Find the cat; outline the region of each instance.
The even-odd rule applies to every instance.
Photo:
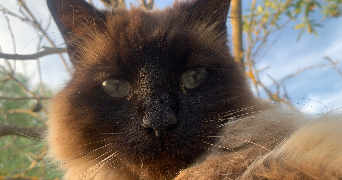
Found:
[[[69,56],[74,66],[74,72],[69,82],[52,100],[46,138],[49,145],[49,155],[54,161],[59,162],[61,170],[66,170],[65,179],[80,179],[157,180],[210,179],[214,180],[229,179],[342,179],[342,123],[340,115],[332,113],[314,120],[297,112],[287,110],[280,106],[257,98],[253,96],[243,71],[235,61],[229,50],[226,22],[231,0],[195,0],[180,2],[176,1],[172,6],[163,10],[145,11],[136,6],[130,9],[98,10],[84,0],[47,0],[48,7],[66,43]]]

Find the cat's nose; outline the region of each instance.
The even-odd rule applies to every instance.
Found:
[[[157,137],[164,137],[165,133],[171,128],[169,127],[176,125],[177,123],[176,111],[177,107],[174,97],[167,93],[160,93],[158,94],[154,94],[147,97],[141,98],[137,105],[137,111],[140,118],[140,122],[142,126],[146,128],[151,130],[153,129]]]
[[[163,115],[159,114],[155,114],[151,115],[147,114],[143,117],[142,123],[141,125],[146,128],[150,128],[154,130],[157,137],[163,136],[167,131],[167,128],[177,124],[177,119],[173,112],[164,112]]]

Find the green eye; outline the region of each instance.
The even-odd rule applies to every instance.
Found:
[[[180,79],[182,86],[184,86],[186,88],[191,89],[195,88],[203,83],[206,79],[208,74],[207,73],[206,68],[194,68],[196,69],[191,69],[185,72],[181,75],[181,79]]]
[[[130,83],[128,81],[121,79],[108,79],[110,80],[103,81],[102,84],[102,88],[106,93],[112,97],[118,98],[122,97],[127,96],[130,91],[131,87]]]

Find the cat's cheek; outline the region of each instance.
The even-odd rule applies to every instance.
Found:
[[[51,104],[51,108],[52,110],[49,114],[49,120],[47,121],[48,131],[46,138],[48,143],[50,147],[49,154],[57,160],[60,161],[64,161],[73,157],[78,154],[84,153],[92,149],[97,148],[90,145],[85,145],[93,142],[99,140],[98,134],[91,134],[96,131],[93,119],[95,114],[91,108],[81,101],[78,100],[83,98],[81,96],[77,97],[70,95],[73,93],[63,90],[52,99]],[[76,102],[71,101],[72,98],[78,99]]]
[[[57,160],[59,161],[63,161],[75,155],[75,152],[82,152],[84,148],[80,148],[78,139],[76,135],[80,133],[77,132],[80,125],[76,124],[76,122],[72,122],[73,120],[72,116],[69,111],[72,109],[71,105],[65,102],[64,97],[59,94],[54,97],[51,104],[51,109],[54,109],[49,115],[49,119],[47,122],[48,129],[48,133],[46,138],[50,147],[54,147],[50,149],[49,154]],[[66,123],[69,126],[65,126]],[[69,150],[73,148],[73,151]]]

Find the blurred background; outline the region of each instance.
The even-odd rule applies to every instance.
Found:
[[[244,68],[254,94],[264,99],[283,104],[287,108],[315,116],[322,115],[330,111],[338,111],[342,105],[342,74],[341,70],[342,52],[342,0],[246,0],[242,2],[238,0],[232,0],[231,9],[227,23],[229,34],[229,44],[237,62]],[[47,148],[42,139],[48,112],[49,100],[54,94],[63,88],[73,71],[72,66],[66,53],[64,41],[52,19],[49,13],[44,0],[0,0],[0,179],[51,179],[58,178],[64,172],[60,172],[44,158]],[[161,9],[171,5],[174,0],[87,0],[99,9],[110,8],[129,8],[133,6],[140,6],[146,10]]]

